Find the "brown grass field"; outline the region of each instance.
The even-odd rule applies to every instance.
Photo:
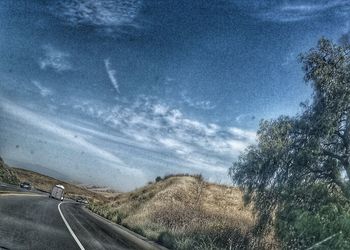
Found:
[[[242,192],[236,188],[232,187],[205,182],[201,176],[176,175],[166,177],[161,180],[131,192],[119,194],[107,203],[95,202],[90,204],[91,210],[146,237],[172,249],[278,249],[272,235],[259,239],[253,236],[252,231],[255,223],[255,219],[250,208],[244,206],[242,198]]]

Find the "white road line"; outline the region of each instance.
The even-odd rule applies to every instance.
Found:
[[[64,202],[60,202],[58,206],[58,209],[61,216],[66,226],[76,242],[80,248],[81,250],[85,250],[85,249],[73,231],[63,215],[62,211],[61,213],[60,205]]]
[[[32,194],[20,193],[6,193],[0,192],[0,196],[41,196],[41,197],[45,195],[36,194]]]

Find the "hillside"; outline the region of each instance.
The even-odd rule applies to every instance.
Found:
[[[91,201],[95,200],[103,202],[108,200],[108,197],[112,197],[114,193],[113,190],[109,190],[109,189],[98,192],[83,186],[76,185],[42,174],[25,169],[10,167],[6,164],[0,156],[0,182],[17,185],[21,182],[30,182],[35,189],[41,190],[46,192],[50,192],[53,186],[57,184],[62,184],[65,188],[65,193],[67,197],[75,199],[78,198],[83,198],[87,199]]]
[[[115,197],[122,193],[108,187],[103,187],[92,185],[77,185],[93,192],[101,195],[105,197],[110,199],[111,198]]]
[[[19,184],[19,179],[18,179],[16,174],[14,170],[8,167],[4,162],[0,156],[0,182],[2,182],[16,185]]]
[[[90,204],[90,209],[99,214],[134,231],[160,243],[172,249],[265,249],[272,249],[276,247],[272,237],[266,238],[258,245],[257,240],[252,235],[252,230],[255,222],[254,217],[250,209],[244,206],[241,191],[232,187],[205,182],[200,176],[176,175],[178,176],[170,176],[132,192],[120,194],[107,203],[96,203]]]
[[[74,199],[80,197],[85,198],[90,200],[95,199],[103,201],[107,199],[102,195],[91,191],[85,188],[74,185],[70,183],[59,180],[42,174],[37,173],[32,171],[19,168],[12,168],[21,182],[26,181],[30,182],[34,188],[48,192],[50,192],[53,186],[58,184],[62,184],[65,188],[65,192],[66,196]]]

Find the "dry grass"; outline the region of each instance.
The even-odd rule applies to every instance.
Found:
[[[113,198],[119,195],[122,192],[119,192],[115,190],[111,189],[107,187],[89,186],[81,186],[84,188],[93,192],[101,195],[107,198]]]
[[[180,176],[169,176],[160,181],[148,185],[132,192],[120,194],[114,198],[108,204],[96,203],[89,207],[94,211],[109,219],[121,224],[153,240],[157,241],[170,248],[175,249],[270,249],[276,248],[273,238],[266,238],[260,241],[251,234],[255,221],[252,211],[243,204],[241,191],[236,188],[204,182],[200,176],[192,176],[182,175]]]
[[[19,184],[19,179],[18,179],[16,174],[14,170],[8,167],[3,161],[1,157],[0,158],[0,182],[2,182],[16,185]]]

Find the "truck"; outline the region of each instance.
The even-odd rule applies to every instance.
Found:
[[[63,185],[55,185],[52,189],[52,190],[49,197],[52,198],[63,201],[64,197],[64,193],[65,189]]]

